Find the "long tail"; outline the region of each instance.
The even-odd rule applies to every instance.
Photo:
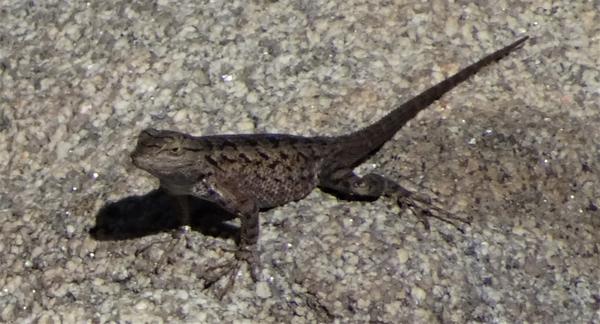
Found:
[[[393,137],[396,132],[421,111],[440,98],[446,93],[462,82],[475,74],[482,68],[489,64],[502,58],[518,47],[529,38],[526,36],[511,44],[485,57],[463,69],[454,75],[435,85],[403,104],[378,121],[371,125],[350,134],[339,137],[340,142],[344,143],[345,149],[343,150],[353,156],[339,156],[338,163],[343,160],[347,167],[356,165],[361,162],[375,152],[386,142]]]

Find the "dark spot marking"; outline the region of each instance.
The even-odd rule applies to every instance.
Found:
[[[263,152],[259,150],[256,150],[257,154],[264,160],[269,160],[270,158],[270,156],[266,153]]]
[[[251,159],[244,153],[239,153],[238,157],[246,163],[250,163],[251,161]]]
[[[301,158],[305,161],[309,160],[308,159],[308,158],[302,151],[298,150],[297,153],[297,157]],[[296,159],[299,160],[301,159]]]
[[[218,165],[220,164],[209,155],[205,155],[205,159],[208,163],[212,165],[216,168],[222,171],[225,171]]]
[[[230,147],[234,149],[237,148],[237,144],[236,146],[235,142],[231,141],[228,139],[223,139],[223,141],[219,143],[219,149],[222,150],[229,146]]]
[[[287,160],[289,159],[289,155],[282,151],[280,151],[279,154],[282,160]]]
[[[232,163],[236,162],[236,160],[232,158],[231,158],[225,154],[221,153],[219,157],[220,159],[230,163]]]

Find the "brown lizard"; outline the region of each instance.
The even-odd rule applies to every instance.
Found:
[[[196,137],[175,131],[147,129],[140,133],[137,146],[131,156],[135,165],[160,179],[160,186],[168,193],[179,198],[181,209],[179,216],[180,225],[190,225],[190,218],[187,196],[192,196],[213,202],[241,219],[240,242],[235,254],[236,259],[227,264],[227,272],[237,271],[241,261],[249,263],[252,278],[256,281],[258,260],[256,246],[259,234],[259,211],[302,199],[317,187],[345,198],[359,200],[374,200],[381,196],[393,197],[402,205],[420,208],[430,202],[427,198],[405,189],[394,181],[373,173],[360,178],[352,170],[381,148],[402,126],[443,95],[487,65],[503,57],[521,45],[528,37],[523,38],[485,57],[406,102],[375,123],[347,135],[306,137],[283,134],[243,134],[206,136]]]

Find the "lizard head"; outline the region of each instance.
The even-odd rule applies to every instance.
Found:
[[[162,180],[165,179],[181,178],[183,179],[188,178],[192,175],[180,174],[183,172],[189,172],[193,169],[194,161],[194,154],[185,148],[190,136],[179,132],[153,129],[145,129],[139,135],[137,145],[135,149],[131,154],[132,161],[135,166],[148,172]]]

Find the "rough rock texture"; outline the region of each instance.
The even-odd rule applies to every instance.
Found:
[[[467,1],[154,1],[59,2],[51,1],[3,1],[0,12],[0,321],[41,323],[86,321],[107,322],[345,322],[600,322],[600,179],[600,36],[598,1],[566,1],[542,2],[499,1],[478,5]],[[178,241],[171,238],[173,202],[158,191],[156,180],[132,166],[128,158],[140,130],[147,127],[175,129],[195,134],[278,132],[308,135],[345,133],[376,120],[401,102],[467,64],[527,33],[532,38],[524,48],[486,69],[418,116],[364,166],[438,196],[453,213],[474,219],[463,233],[434,219],[428,233],[412,214],[383,199],[373,203],[343,202],[317,190],[304,200],[262,214],[260,247],[264,280],[254,285],[246,272],[241,272],[233,292],[220,302],[197,275],[207,266],[231,258],[234,230],[214,222],[223,214],[212,206],[196,203],[194,230]]]

